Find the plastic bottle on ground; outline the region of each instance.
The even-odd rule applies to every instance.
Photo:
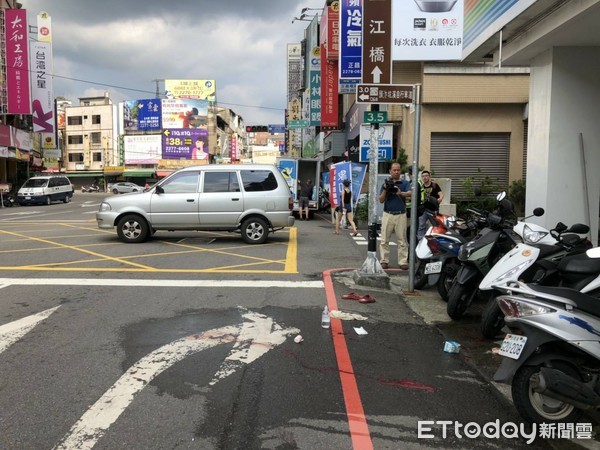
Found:
[[[323,310],[322,314],[321,325],[324,328],[330,328],[330,320],[329,311],[327,305],[326,305]]]

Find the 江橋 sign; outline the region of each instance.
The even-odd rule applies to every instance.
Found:
[[[7,114],[31,114],[31,107],[29,77],[28,38],[27,11],[23,9],[7,9],[2,12],[5,14],[5,25],[4,36],[6,51]]]

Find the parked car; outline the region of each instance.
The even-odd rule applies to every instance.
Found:
[[[114,194],[128,193],[135,192],[143,192],[145,188],[134,183],[128,182],[118,182],[108,185],[108,190]]]
[[[20,205],[37,204],[44,204],[49,205],[55,201],[61,201],[65,203],[70,202],[74,192],[74,188],[70,181],[66,176],[58,175],[51,175],[49,176],[35,176],[28,179],[18,191],[17,196],[17,200]]]
[[[161,180],[152,188],[134,196],[113,196],[105,198],[95,216],[100,229],[116,229],[119,238],[126,243],[143,242],[157,230],[238,231],[245,243],[261,244],[266,241],[269,233],[294,225],[293,202],[290,190],[283,176],[274,165],[245,165],[215,165],[193,166],[179,170]]]

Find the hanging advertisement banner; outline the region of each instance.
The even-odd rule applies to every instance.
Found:
[[[51,17],[47,12],[43,11],[37,15],[37,23],[38,35],[37,40],[41,42],[45,42],[52,43],[52,36]]]
[[[322,72],[321,81],[321,130],[335,130],[340,128],[339,119],[338,86],[338,60],[327,60],[325,57],[324,46],[322,43],[321,48],[321,68]]]
[[[345,79],[361,79],[362,39],[362,26],[363,0],[341,0],[340,5],[339,20],[340,26],[339,49],[339,72],[340,84]]]
[[[311,52],[310,59],[309,74],[310,72],[309,107],[310,112],[309,121],[309,125],[312,127],[321,125],[321,55],[320,57],[321,50],[318,45],[313,47]]]
[[[54,125],[55,121],[54,112],[54,100],[51,70],[52,63],[51,58],[51,44],[47,42],[42,42],[30,41],[30,64],[32,76],[31,88],[33,132],[54,133]]]
[[[125,164],[156,164],[159,159],[161,159],[161,135],[126,135],[123,137],[124,153],[124,160]]]
[[[26,9],[6,9],[2,11],[5,15],[5,37],[6,71],[7,103],[7,110],[3,113],[14,114],[31,114],[31,108],[28,45],[28,36],[27,13]]]

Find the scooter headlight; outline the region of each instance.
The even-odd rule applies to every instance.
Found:
[[[529,227],[526,224],[523,229],[523,237],[526,242],[532,243],[536,243],[538,242],[548,234],[548,232],[539,231],[533,230]]]
[[[529,266],[535,261],[529,260],[525,261],[509,270],[495,279],[492,283],[493,285],[500,284],[505,280],[510,280],[514,279],[515,275],[517,275],[525,270]]]

